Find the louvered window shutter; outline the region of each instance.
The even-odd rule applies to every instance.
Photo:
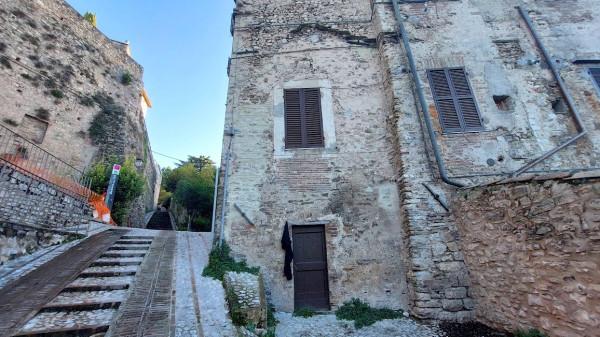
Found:
[[[483,127],[477,105],[465,72],[464,68],[449,68],[445,69],[436,69],[428,71],[429,80],[443,130],[446,133],[454,133],[483,130]]]
[[[590,71],[590,73],[597,86],[597,88],[600,94],[600,68],[591,68]]]
[[[285,124],[285,140],[286,148],[316,148],[324,146],[324,142],[322,121],[320,88],[308,88],[306,89],[285,89],[284,94]]]

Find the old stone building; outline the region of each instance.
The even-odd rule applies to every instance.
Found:
[[[406,309],[421,318],[465,321],[486,316],[477,305],[495,303],[484,299],[487,292],[471,281],[470,268],[479,270],[473,257],[465,262],[463,236],[475,235],[467,225],[457,228],[457,210],[468,206],[451,202],[451,195],[459,189],[524,175],[533,180],[531,173],[568,175],[597,169],[600,156],[600,34],[600,4],[593,0],[554,1],[478,0],[436,1],[238,0],[232,21],[233,49],[228,71],[230,80],[226,114],[219,202],[218,225],[235,254],[262,268],[269,296],[278,309],[291,310],[305,305],[329,310],[356,296],[374,305]],[[289,281],[283,276],[284,254],[280,242],[287,221],[294,250],[294,279]],[[586,307],[584,329],[582,335],[593,336],[600,319],[596,288],[595,306]],[[498,323],[504,328],[541,325],[533,309],[512,323]],[[585,259],[597,257],[598,241],[592,247]],[[489,325],[499,316],[487,315]],[[564,327],[572,323],[559,320]]]
[[[160,180],[160,173],[152,155],[145,125],[145,112],[151,104],[142,82],[143,68],[130,57],[129,45],[109,39],[64,1],[46,0],[9,1],[1,0],[0,8],[0,122],[15,132],[31,140],[47,151],[80,170],[84,170],[96,161],[114,157],[122,161],[125,157],[144,162],[140,169],[147,178],[145,195],[137,201],[129,222],[143,226],[144,211],[155,208]]]

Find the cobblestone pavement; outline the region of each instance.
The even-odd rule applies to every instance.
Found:
[[[231,337],[236,336],[235,330],[229,318],[224,293],[221,282],[201,276],[202,272],[208,261],[208,256],[211,246],[212,238],[210,233],[199,233],[179,232],[177,240],[177,265],[175,270],[177,289],[176,294],[176,337],[194,336],[217,337]]]
[[[373,325],[359,329],[354,328],[354,323],[350,321],[341,321],[336,319],[335,315],[319,315],[308,318],[294,317],[288,313],[276,313],[276,317],[279,322],[276,333],[278,337],[442,337],[435,327],[424,325],[416,322],[410,319],[386,320],[377,322]]]

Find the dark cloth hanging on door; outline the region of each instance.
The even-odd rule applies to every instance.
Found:
[[[284,229],[281,241],[282,249],[286,250],[285,251],[284,270],[284,274],[287,280],[292,280],[292,274],[291,265],[293,258],[293,254],[292,243],[288,227],[287,221],[284,226]]]

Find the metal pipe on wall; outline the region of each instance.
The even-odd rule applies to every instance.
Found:
[[[216,214],[216,210],[218,194],[218,190],[219,176],[220,168],[218,167],[217,166],[215,176],[215,180],[213,196],[213,205],[212,212],[211,227],[211,231],[214,235],[215,228]]]
[[[574,100],[567,89],[565,84],[561,77],[560,73],[557,68],[549,53],[543,44],[527,12],[522,7],[518,6],[517,8],[529,31],[534,39],[536,44],[541,51],[547,64],[551,70],[555,79],[556,80],[570,110],[579,132],[575,136],[553,149],[549,151],[540,157],[534,160],[515,171],[512,175],[514,177],[524,173],[535,166],[543,162],[561,150],[582,138],[588,133],[579,114]]]
[[[540,38],[536,31],[528,14],[522,7],[518,6],[517,8],[533,37],[538,47],[541,51],[556,80],[570,110],[576,125],[578,132],[575,136],[534,160],[526,164],[517,170],[508,175],[515,177],[524,173],[539,164],[545,161],[561,150],[574,143],[587,135],[587,131],[580,116],[574,100],[561,77],[559,72],[549,53],[542,43]],[[420,109],[432,146],[433,151],[441,178],[446,183],[458,187],[465,187],[466,185],[450,178],[443,160],[435,132],[432,125],[431,118],[426,110],[427,103],[425,98],[421,81],[418,74],[416,65],[410,44],[408,36],[399,7],[398,0],[392,0],[395,16],[398,23],[399,32],[399,36],[402,40],[404,48],[406,53],[418,98]],[[572,171],[586,170],[584,168],[577,168]]]
[[[406,30],[404,25],[399,6],[398,0],[392,0],[395,16],[398,23],[400,39],[402,39],[404,47],[408,60],[415,87],[418,97],[421,113],[423,117],[431,143],[433,151],[441,179],[446,183],[458,187],[465,187],[465,184],[450,179],[442,157],[441,152],[429,114],[426,110],[427,105],[422,84],[420,79]]]

